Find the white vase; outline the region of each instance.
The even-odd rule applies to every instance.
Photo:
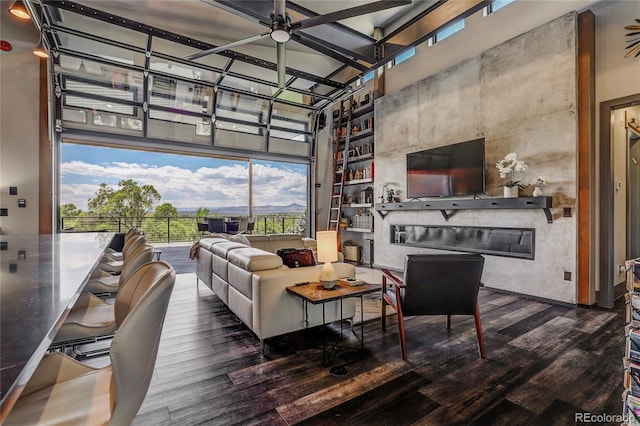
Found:
[[[510,187],[504,186],[503,188],[504,194],[504,198],[517,198],[519,195],[519,187],[517,186]]]
[[[541,187],[537,186],[534,189],[533,194],[532,192],[533,197],[537,197],[542,195]]]

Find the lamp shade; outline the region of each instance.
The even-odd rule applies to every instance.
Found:
[[[317,251],[318,261],[322,263],[333,262],[338,261],[337,244],[337,231],[318,231],[316,234],[317,247]]]
[[[26,20],[31,18],[31,17],[23,1],[21,0],[16,0],[10,5],[9,10],[9,12],[13,15],[21,19],[22,19]]]
[[[33,53],[37,56],[41,58],[48,58],[49,54],[43,41],[41,37],[39,42],[35,48],[33,49]]]

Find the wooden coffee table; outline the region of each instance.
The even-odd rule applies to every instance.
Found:
[[[335,301],[340,301],[340,316],[343,320],[342,309],[342,300],[352,297],[359,297],[361,306],[360,315],[360,354],[364,354],[364,346],[363,295],[369,293],[380,291],[380,285],[365,283],[355,286],[338,281],[333,289],[326,289],[318,282],[311,282],[288,287],[286,288],[287,292],[303,300],[303,311],[306,317],[308,302],[315,305],[322,304],[323,365],[327,365],[327,357],[325,332],[324,328],[326,327],[325,303]],[[343,366],[335,366],[331,368],[331,374],[340,375],[346,374],[346,368]],[[340,330],[340,339],[343,337],[342,321],[341,320]],[[307,322],[304,327],[309,327]]]

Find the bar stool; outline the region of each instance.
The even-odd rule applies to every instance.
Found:
[[[3,425],[68,424],[99,424],[128,425],[132,423],[146,395],[154,371],[160,337],[167,308],[175,280],[175,272],[171,266],[163,262],[154,262],[138,271],[141,275],[125,305],[116,310],[116,317],[121,325],[112,343],[110,352],[111,364],[102,368],[92,368],[58,352],[50,353],[43,358]]]

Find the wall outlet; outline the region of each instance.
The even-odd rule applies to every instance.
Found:
[[[566,281],[571,281],[571,279],[572,273],[568,271],[564,271],[563,275],[563,279]]]
[[[8,209],[6,208],[0,208],[0,216],[8,216]]]
[[[17,195],[18,193],[17,187],[13,186],[12,185],[9,189],[9,195]]]
[[[563,217],[571,217],[572,215],[571,209],[570,207],[566,207],[564,208],[563,209]]]

